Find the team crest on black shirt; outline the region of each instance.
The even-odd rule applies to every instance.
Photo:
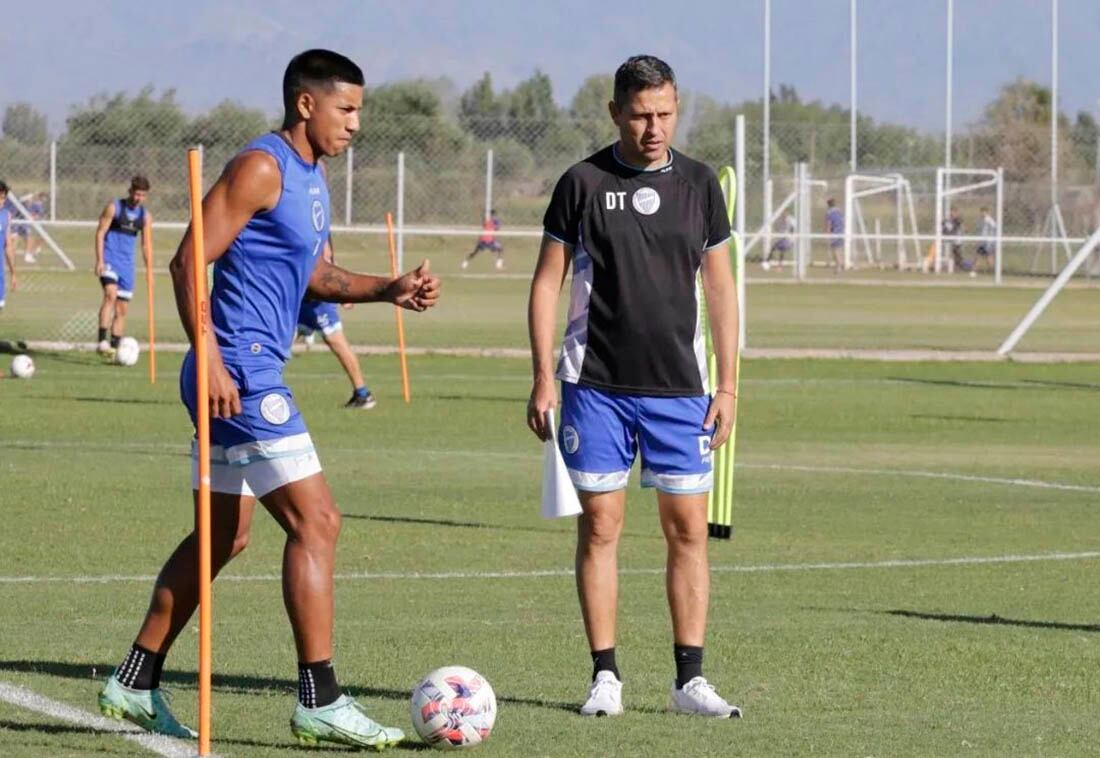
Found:
[[[634,210],[643,215],[653,215],[659,209],[661,202],[660,196],[656,190],[650,187],[642,187],[635,191],[631,200]]]

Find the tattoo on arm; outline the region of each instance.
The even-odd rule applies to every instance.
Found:
[[[331,267],[321,274],[321,283],[325,289],[334,295],[347,297],[350,294],[351,286],[350,280],[346,273],[335,267]]]

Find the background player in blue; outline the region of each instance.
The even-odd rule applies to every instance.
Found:
[[[337,358],[352,384],[353,392],[345,407],[351,409],[361,409],[368,410],[376,406],[376,400],[365,384],[359,362],[344,333],[337,305],[307,297],[302,302],[298,314],[297,332],[308,342],[312,340],[314,334],[319,331],[326,345]],[[325,249],[326,261],[333,263],[331,239]],[[345,307],[352,307],[349,303]]]
[[[283,79],[284,119],[281,129],[256,139],[231,160],[203,200],[206,260],[215,264],[207,336],[210,354],[209,397],[196,397],[193,355],[186,356],[181,373],[181,395],[193,419],[198,402],[208,403],[211,410],[212,555],[215,574],[246,546],[257,499],[286,532],[283,568],[283,596],[298,656],[298,701],[291,720],[291,731],[304,743],[324,741],[380,749],[403,739],[400,729],[379,726],[339,687],[332,663],[334,560],[341,519],[304,422],[281,375],[293,340],[299,305],[305,296],[337,302],[390,302],[418,312],[433,306],[439,296],[439,280],[430,274],[428,262],[396,279],[351,273],[328,262],[322,252],[329,235],[329,197],[319,160],[343,152],[358,129],[364,82],[362,71],[348,58],[327,50],[309,50],[291,59]],[[148,611],[131,649],[99,695],[100,710],[111,716],[128,718],[148,730],[183,736],[194,735],[172,715],[159,690],[160,670],[171,645],[194,612],[198,601],[196,539],[192,533],[179,544],[158,575]],[[195,340],[191,271],[194,246],[188,229],[170,266],[179,314],[192,344]]]
[[[129,303],[133,297],[135,272],[134,255],[137,235],[141,233],[144,262],[147,268],[152,264],[152,216],[144,206],[150,187],[149,179],[137,174],[132,178],[127,197],[109,202],[101,214],[95,237],[95,273],[104,289],[100,308],[97,348],[100,353],[108,353],[118,346],[119,341],[125,333],[125,324]]]
[[[672,619],[676,676],[669,694],[670,710],[723,718],[741,715],[701,675],[709,593],[707,495],[712,483],[712,451],[727,441],[735,415],[737,299],[729,258],[730,227],[715,172],[671,148],[677,120],[678,98],[674,74],[667,64],[653,56],[635,56],[617,69],[610,111],[620,140],[570,168],[558,182],[544,220],[544,235],[531,288],[529,318],[534,380],[528,408],[528,425],[541,440],[548,439],[547,412],[558,404],[552,365],[557,298],[570,260],[573,272],[571,305],[557,375],[562,382],[561,449],[581,502],[576,559],[577,586],[593,664],[592,682],[580,713],[593,716],[622,714],[622,686],[615,655],[617,596],[617,546],[623,522],[629,472],[639,450],[642,458],[642,486],[656,488],[659,518],[667,543],[667,592]],[[705,343],[701,334],[698,276],[700,270],[717,360],[717,389],[708,397]]]
[[[4,256],[4,260],[11,278],[10,283],[11,289],[15,290],[17,286],[17,277],[14,265],[14,239],[12,233],[12,213],[7,202],[9,189],[6,183],[0,180],[0,251]],[[4,270],[0,266],[0,311],[6,306],[6,289],[7,283],[4,277]]]
[[[834,262],[834,272],[839,273],[843,270],[845,264],[843,251],[844,241],[844,217],[842,212],[836,205],[835,199],[831,197],[826,200],[825,226],[827,232],[830,236],[829,245]]]

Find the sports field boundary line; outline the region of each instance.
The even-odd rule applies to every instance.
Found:
[[[1047,363],[1100,363],[1100,352],[1017,352],[1003,357],[994,351],[910,349],[814,348],[746,348],[742,354],[745,359],[779,360],[796,359],[851,360],[882,362],[953,362],[1042,364]],[[492,347],[408,347],[406,351],[408,355],[423,356],[530,359],[530,351],[524,348]],[[93,342],[43,341],[32,340],[24,343],[28,350],[46,352],[94,352],[98,344]],[[377,356],[392,355],[398,352],[397,347],[388,345],[356,345],[351,348],[358,355]],[[179,353],[186,352],[190,345],[180,342],[157,343],[157,351]],[[309,346],[299,344],[293,347],[293,353],[311,353]]]
[[[968,556],[941,558],[892,559],[877,561],[855,561],[776,564],[719,564],[710,566],[711,573],[748,574],[849,570],[861,570],[994,565],[1099,559],[1100,551],[1082,551],[1035,554],[1011,554],[996,556]],[[519,571],[413,572],[337,572],[334,577],[338,581],[381,580],[402,581],[464,579],[527,579],[573,577],[573,568]],[[83,576],[0,576],[0,584],[10,585],[65,584],[110,584],[154,581],[155,575],[87,575]],[[257,574],[253,575],[220,575],[217,581],[222,583],[281,582],[281,574]],[[618,570],[620,576],[653,576],[665,574],[665,567],[625,568]]]
[[[105,733],[117,734],[125,739],[135,743],[155,754],[169,758],[189,758],[196,755],[196,748],[183,741],[162,735],[148,733],[133,725],[92,714],[59,701],[41,695],[25,687],[0,681],[0,700],[14,706],[55,720]]]

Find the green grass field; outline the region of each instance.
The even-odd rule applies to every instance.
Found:
[[[381,404],[373,412],[352,414],[339,409],[348,389],[331,356],[314,353],[292,360],[286,375],[308,420],[345,518],[338,563],[337,664],[343,683],[382,720],[408,728],[407,694],[419,675],[440,664],[461,663],[483,672],[499,694],[499,721],[481,755],[585,755],[1068,756],[1093,754],[1100,739],[1100,633],[1095,536],[1097,383],[1095,366],[758,361],[744,362],[733,541],[712,544],[713,595],[706,665],[709,677],[746,712],[741,722],[705,722],[663,713],[672,671],[670,629],[663,593],[663,549],[652,495],[632,487],[622,558],[619,656],[629,711],[620,719],[585,720],[573,713],[585,690],[589,663],[571,577],[572,525],[537,518],[540,450],[523,423],[528,371],[525,360],[426,357],[412,359],[413,405],[403,405],[393,358],[365,358],[364,368]],[[104,365],[88,354],[37,355],[38,375],[31,381],[0,380],[1,510],[9,526],[0,532],[0,680],[93,713],[98,683],[126,651],[145,607],[152,573],[189,527],[188,421],[175,395],[179,356],[163,355],[160,382],[150,387],[142,365],[130,370]],[[252,545],[215,586],[215,751],[230,756],[303,756],[288,732],[296,663],[278,586],[282,534],[270,519],[258,513]],[[7,756],[150,755],[131,742],[0,702],[0,754]],[[416,341],[450,343],[471,328],[469,339],[512,344],[523,329],[521,313],[510,315],[495,338],[470,327],[493,315],[478,312],[453,325],[441,305],[439,318],[411,328]],[[167,679],[181,717],[194,720],[197,633],[189,631],[169,658]],[[448,281],[448,295],[461,299],[466,284]]]
[[[961,276],[932,277],[909,273],[868,271],[850,272],[839,278],[823,270],[813,271],[811,284],[792,284],[788,273],[764,275],[757,266],[750,266],[747,300],[749,345],[758,348],[803,348],[995,350],[1039,296],[1048,279],[1016,277],[1003,287],[991,287],[987,275],[973,281]],[[411,237],[407,239],[405,262],[410,268],[427,256],[444,279],[445,298],[441,307],[420,318],[407,320],[409,345],[428,348],[526,348],[526,300],[537,249],[536,239],[506,239],[508,269],[500,276],[493,271],[491,257],[484,254],[465,272],[458,265],[472,242],[464,237]],[[9,294],[7,310],[0,315],[0,339],[28,339],[88,342],[94,340],[101,286],[92,274],[91,230],[62,229],[58,237],[80,267],[76,272],[44,270],[57,261],[44,254],[40,265],[20,264],[21,289]],[[1061,294],[1017,348],[1022,351],[1087,352],[1095,349],[1094,333],[1100,313],[1095,286],[1081,282]],[[343,234],[336,238],[338,261],[354,269],[385,273],[390,266],[384,235]],[[391,308],[359,307],[342,313],[351,339],[357,344],[394,345],[396,340]],[[156,276],[157,335],[160,341],[183,341],[167,274]],[[139,267],[129,332],[145,339],[147,303],[143,270]],[[169,230],[156,234],[158,266],[165,267],[179,235]],[[888,281],[891,286],[868,286],[867,279]],[[559,312],[564,320],[566,289]],[[928,286],[937,283],[952,283],[964,286]]]

